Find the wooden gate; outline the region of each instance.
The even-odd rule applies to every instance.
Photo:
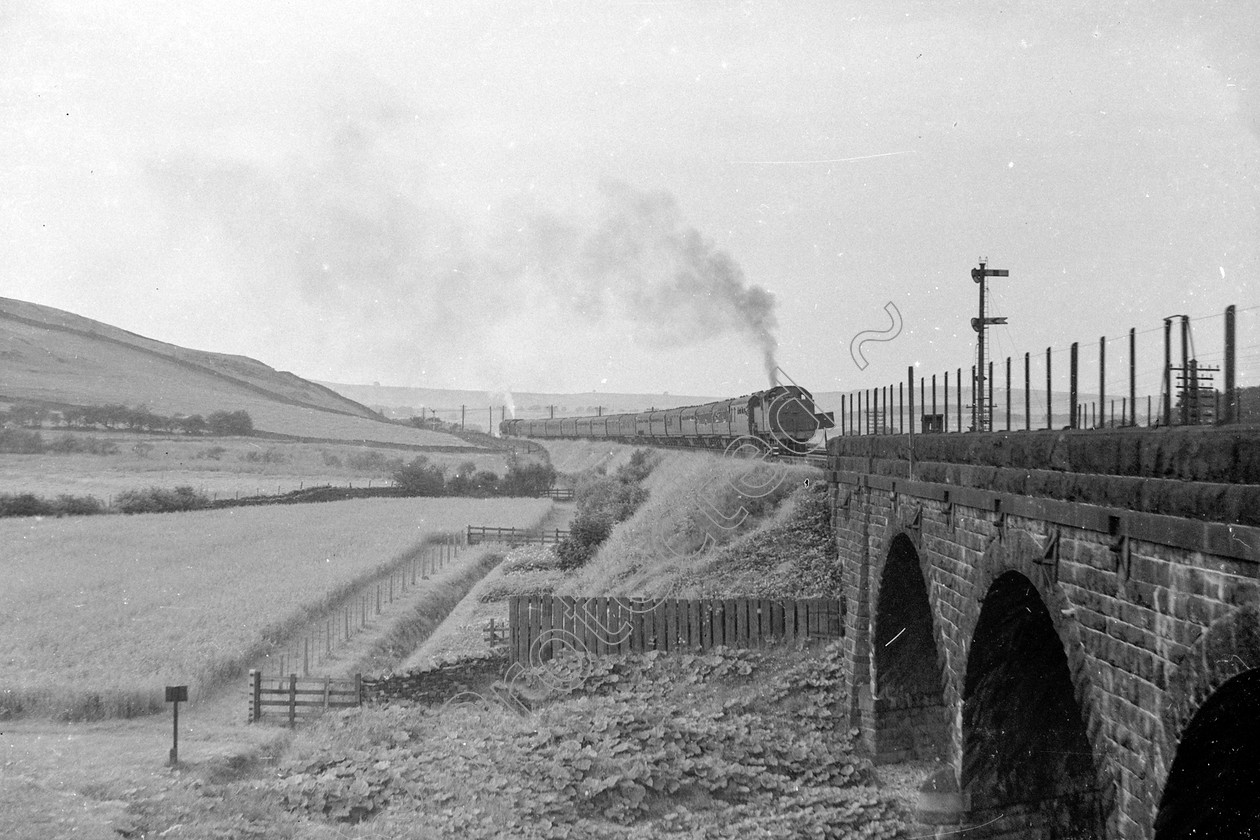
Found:
[[[278,707],[286,711],[288,725],[295,726],[297,716],[319,713],[331,709],[356,707],[362,705],[362,676],[358,674],[351,680],[339,680],[326,677],[318,678],[300,678],[295,674],[277,678],[264,678],[259,670],[249,670],[249,723],[260,721],[266,707]]]

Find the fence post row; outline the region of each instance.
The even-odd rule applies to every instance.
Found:
[[[844,632],[840,602],[835,599],[720,599],[662,600],[649,609],[647,602],[605,598],[536,595],[509,597],[508,653],[515,662],[534,664],[550,659],[559,647],[573,647],[590,654],[707,649],[718,646],[743,647],[762,646],[773,640],[793,641],[814,638],[839,638]]]
[[[1151,412],[1152,394],[1148,394],[1147,425],[1173,425],[1174,389],[1180,392],[1178,422],[1183,425],[1203,423],[1208,414],[1204,371],[1224,371],[1221,387],[1211,386],[1211,416],[1218,425],[1240,422],[1240,404],[1236,376],[1236,306],[1231,304],[1224,311],[1224,358],[1222,367],[1206,367],[1191,356],[1191,317],[1179,314],[1164,319],[1164,362],[1158,420]],[[894,386],[863,389],[840,395],[840,435],[878,435],[936,431],[949,432],[950,378],[947,370],[943,379],[944,395],[942,423],[935,425],[938,413],[936,373],[931,375],[929,402],[927,376],[919,376],[917,403],[913,375]],[[1079,341],[1070,345],[1067,425],[1068,429],[1099,429],[1139,425],[1137,385],[1137,329],[1128,329],[1128,388],[1109,392],[1107,381],[1107,336],[1099,337],[1098,400],[1082,401]],[[986,371],[971,367],[973,425],[968,429],[963,426],[962,366],[955,370],[956,426],[958,431],[996,431],[995,359],[988,359]],[[1053,382],[1053,347],[1045,347],[1045,429],[1054,429]],[[1031,352],[1024,352],[1024,430],[1032,431],[1032,399]],[[1015,414],[1013,355],[1006,357],[1006,431],[1013,431]],[[1174,319],[1179,321],[1181,344],[1181,368],[1173,366],[1172,333]],[[927,417],[933,418],[933,427],[924,425]]]

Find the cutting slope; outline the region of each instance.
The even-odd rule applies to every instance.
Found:
[[[467,446],[464,442],[448,435],[380,422],[371,410],[328,389],[249,358],[197,351],[160,342],[56,309],[0,297],[0,401],[28,401],[56,405],[91,405],[115,403],[145,406],[158,414],[206,414],[221,410],[246,410],[258,430],[304,437],[361,440],[433,446]]]

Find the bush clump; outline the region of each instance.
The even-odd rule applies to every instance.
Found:
[[[55,515],[56,511],[53,503],[29,493],[0,495],[0,516],[12,517],[27,516],[50,516]]]
[[[190,486],[180,486],[173,489],[154,487],[143,490],[124,491],[115,498],[114,507],[121,512],[129,514],[138,513],[171,512],[196,510],[210,507],[210,499]]]
[[[577,508],[568,536],[557,545],[556,552],[561,568],[574,569],[585,565],[608,537],[617,523],[627,520],[646,501],[648,493],[641,483],[651,471],[653,465],[652,452],[640,449],[633,453],[629,462],[618,468],[612,477],[596,473],[582,479],[576,488]]]
[[[256,449],[252,449],[244,453],[240,456],[240,460],[249,463],[274,464],[281,464],[289,462],[289,457],[277,447],[269,447],[264,450]]]
[[[252,419],[248,413],[242,410],[228,412],[224,411],[217,411],[210,414],[206,419],[207,427],[212,435],[221,436],[245,436],[252,435],[254,430]]]
[[[428,458],[422,455],[416,457],[393,472],[392,477],[395,484],[411,496],[442,496],[445,489],[445,478],[441,467],[430,462]]]
[[[57,515],[94,515],[106,513],[106,508],[99,498],[92,496],[77,496],[62,494],[57,497],[55,504],[57,511]]]
[[[542,495],[554,485],[558,474],[550,463],[524,462],[513,456],[509,461],[507,474],[502,481],[502,495],[515,496],[537,497]]]
[[[43,452],[46,447],[40,433],[19,429],[0,428],[0,452],[8,454],[38,454]]]
[[[92,496],[84,496],[60,495],[54,500],[45,499],[29,493],[19,494],[0,494],[0,517],[40,516],[90,515],[104,513],[106,509],[104,504],[98,499]]]
[[[537,497],[542,495],[554,484],[557,474],[552,466],[542,463],[525,463],[517,459],[510,460],[507,474],[501,479],[492,471],[477,470],[474,462],[468,461],[459,465],[449,478],[443,468],[421,454],[405,464],[398,464],[391,474],[394,483],[408,495],[423,496],[514,496]]]

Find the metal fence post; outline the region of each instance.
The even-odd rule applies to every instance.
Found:
[[[1053,429],[1052,410],[1052,352],[1050,347],[1046,347],[1046,382],[1047,404],[1046,411],[1047,429]]]
[[[1137,411],[1136,390],[1136,328],[1131,328],[1129,332],[1129,399],[1129,410],[1128,425],[1137,426],[1136,415]]]
[[[1106,421],[1105,408],[1106,404],[1105,387],[1105,362],[1106,356],[1105,337],[1100,337],[1099,346],[1099,398],[1098,402],[1099,408],[1098,414],[1101,420],[1101,425],[1106,427]]]
[[[1070,429],[1077,429],[1081,420],[1080,413],[1080,407],[1078,403],[1078,342],[1073,342],[1071,346],[1070,355],[1070,404],[1071,408]]]
[[[1229,305],[1225,312],[1225,326],[1224,393],[1225,401],[1223,422],[1228,424],[1238,421],[1237,393],[1235,383],[1236,323],[1235,325],[1236,309],[1234,305]]]
[[[1031,431],[1031,400],[1030,377],[1030,353],[1026,351],[1024,362],[1025,420],[1025,431]]]

